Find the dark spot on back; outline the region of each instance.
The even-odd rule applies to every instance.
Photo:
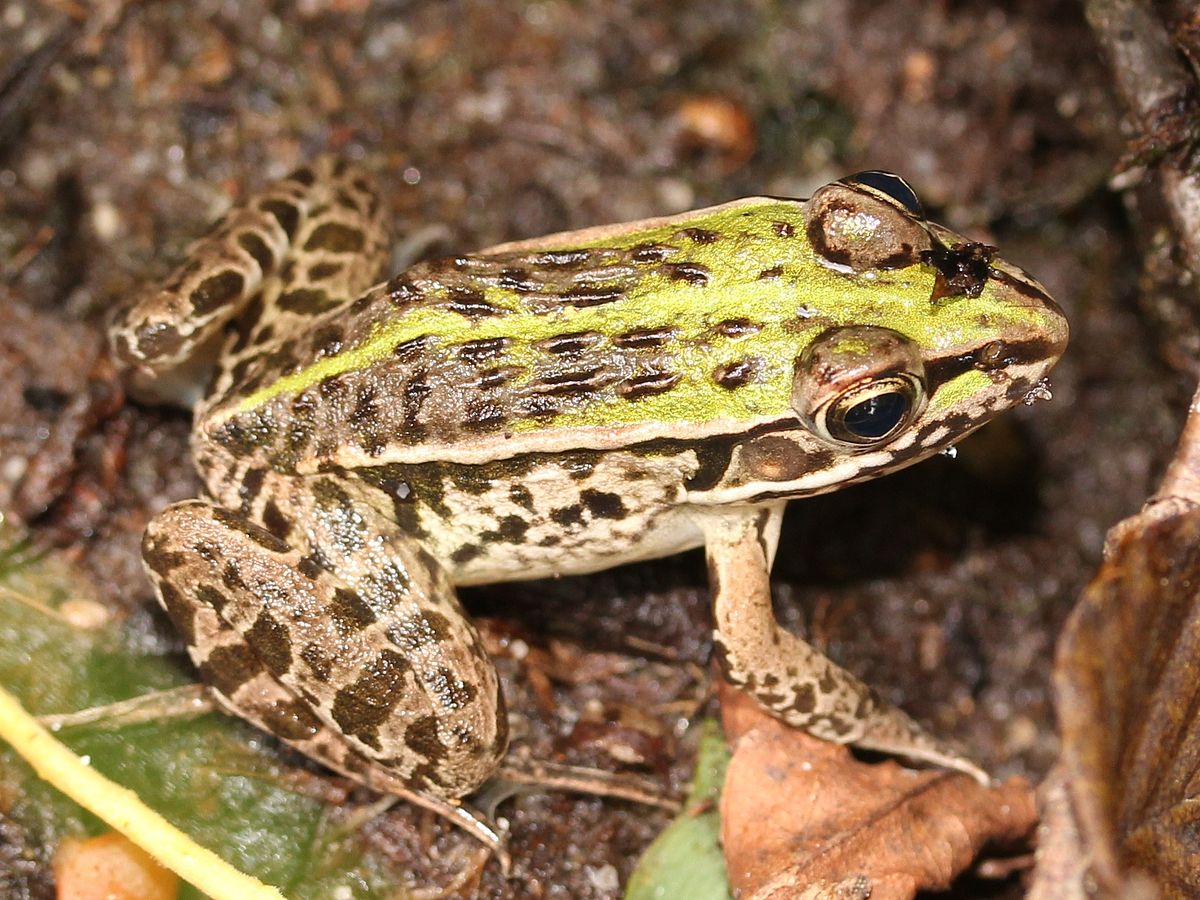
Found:
[[[274,500],[268,500],[263,509],[261,518],[264,526],[274,535],[281,539],[287,539],[291,530],[291,523],[278,507]]]
[[[551,520],[557,524],[564,527],[578,526],[583,524],[583,507],[579,504],[573,505],[552,510],[550,516]]]
[[[222,525],[245,536],[258,545],[274,553],[281,554],[288,552],[289,548],[288,544],[263,528],[236,515],[220,507],[213,507],[212,512],[213,518]]]
[[[278,307],[285,311],[307,316],[315,316],[328,311],[339,305],[339,300],[331,298],[325,290],[314,288],[298,288],[286,292],[280,296],[277,302]]]
[[[425,429],[417,421],[426,398],[431,394],[432,389],[425,380],[423,369],[405,384],[402,395],[402,410],[408,438],[415,440],[420,438]]]
[[[497,535],[501,540],[511,543],[519,543],[524,540],[530,526],[524,518],[514,515],[508,515],[501,520],[497,529]]]
[[[228,604],[229,598],[211,585],[200,583],[194,587],[194,596],[197,601],[209,607],[220,615]]]
[[[580,499],[593,518],[614,519],[623,519],[627,514],[627,510],[622,499],[618,494],[589,489],[584,489],[580,495]]]
[[[524,370],[520,367],[508,366],[495,367],[482,371],[474,385],[481,389],[494,389],[508,383]]]
[[[302,741],[310,739],[320,732],[324,726],[307,704],[298,699],[288,702],[277,702],[257,711],[257,715],[272,734],[285,741]]]
[[[585,308],[613,302],[622,298],[626,292],[622,287],[598,285],[581,285],[563,292],[560,296],[563,302],[568,305],[579,308]]]
[[[659,262],[665,259],[674,252],[674,248],[658,244],[642,244],[631,248],[630,257],[635,262],[644,263]]]
[[[332,670],[332,660],[318,644],[310,643],[301,650],[300,657],[308,666],[314,678],[323,683],[328,683]]]
[[[331,619],[341,635],[345,636],[359,631],[376,621],[376,615],[367,603],[355,592],[342,588],[336,588],[328,609]]]
[[[305,556],[298,561],[297,566],[297,570],[304,576],[310,580],[315,580],[324,573],[324,569],[319,559],[314,556]]]
[[[473,289],[455,288],[450,291],[446,303],[446,308],[471,320],[498,315],[505,311],[500,308],[486,301],[482,293]]]
[[[256,653],[247,653],[242,646],[218,646],[211,651],[208,656],[199,666],[200,675],[204,681],[226,696],[231,696],[239,688],[263,670],[263,662]]]
[[[237,240],[239,246],[249,254],[256,262],[264,274],[269,273],[275,265],[274,255],[269,245],[255,232],[247,231],[239,234]]]
[[[720,240],[720,233],[715,231],[693,227],[682,229],[677,235],[689,239],[698,244],[710,244]]]
[[[463,423],[468,430],[479,432],[485,432],[497,430],[507,422],[507,416],[503,408],[496,403],[478,398],[472,398],[466,405]]]
[[[695,263],[663,263],[662,272],[673,281],[683,281],[690,285],[702,287],[707,285],[710,277],[709,271],[705,266]]]
[[[621,396],[629,400],[634,400],[667,392],[677,384],[681,378],[680,373],[666,372],[650,372],[631,377],[620,384],[618,390]]]
[[[481,556],[483,552],[482,548],[477,545],[471,544],[463,544],[451,553],[450,558],[453,563],[460,565],[467,563]]]
[[[167,356],[175,352],[183,344],[183,338],[174,326],[166,323],[153,323],[137,327],[135,335],[139,356],[146,359],[152,359],[162,356]]]
[[[519,413],[525,417],[548,421],[561,413],[560,401],[544,394],[536,394],[521,399],[518,404]]]
[[[315,355],[325,357],[336,355],[342,348],[344,337],[344,330],[339,324],[331,323],[322,326],[314,331],[312,337],[312,348]]]
[[[760,367],[758,358],[749,358],[726,363],[715,368],[712,374],[713,380],[723,388],[732,390],[742,386],[753,380]]]
[[[249,590],[242,576],[237,560],[228,560],[225,564],[222,571],[222,582],[229,590],[242,591]]]
[[[270,199],[260,203],[260,208],[274,217],[289,240],[293,239],[299,220],[299,212],[296,206],[286,201],[277,199]]]
[[[303,249],[307,251],[320,250],[336,253],[358,253],[364,248],[364,236],[361,230],[336,222],[327,222],[320,225],[309,235]]]
[[[310,281],[319,281],[333,276],[341,272],[344,268],[344,264],[339,262],[326,261],[317,263],[310,267],[307,274]]]
[[[538,291],[542,286],[539,282],[531,278],[527,270],[519,267],[509,267],[501,270],[497,280],[499,286],[507,289],[525,293]]]
[[[597,345],[604,338],[599,332],[587,331],[562,334],[541,340],[537,345],[540,349],[555,355],[574,355]]]
[[[251,505],[260,492],[265,480],[266,470],[261,468],[252,468],[245,473],[239,486],[239,496],[244,508]]]
[[[936,302],[944,297],[961,296],[976,298],[980,296],[986,284],[991,270],[990,263],[996,252],[996,247],[976,242],[963,242],[948,248],[936,241],[933,249],[921,251],[919,255],[921,261],[934,267],[936,271],[935,283],[930,300]]]
[[[438,722],[435,716],[429,715],[413,721],[407,728],[404,735],[404,740],[407,747],[415,753],[428,760],[435,762],[444,758],[447,750],[438,735]]]
[[[291,640],[287,629],[264,610],[245,634],[246,641],[255,651],[270,672],[277,676],[285,674],[292,666]]]
[[[421,613],[425,623],[435,642],[443,642],[450,639],[452,631],[450,620],[441,614],[433,610],[426,610]]]
[[[315,175],[311,169],[307,167],[299,167],[286,177],[289,179],[295,181],[307,187],[312,185],[315,181]]]
[[[227,304],[231,299],[239,295],[244,287],[245,281],[242,274],[233,270],[225,270],[203,280],[189,295],[189,300],[195,313],[202,315],[212,312]]]
[[[196,635],[194,625],[194,620],[197,610],[194,604],[187,602],[181,593],[168,582],[164,581],[158,585],[161,602],[176,629],[187,644],[192,645],[196,644]]]
[[[407,275],[402,274],[394,277],[388,282],[385,289],[387,293],[388,300],[393,304],[399,307],[403,307],[408,305],[420,298],[421,292]]]
[[[404,699],[407,673],[411,672],[411,666],[403,656],[391,650],[384,650],[365,664],[361,675],[352,683],[337,692],[331,710],[331,716],[343,732],[354,737],[376,750],[381,749],[376,729],[388,718],[394,707]]]
[[[812,712],[816,707],[816,695],[812,683],[806,681],[798,684],[794,685],[795,694],[791,708],[802,715],[806,715]]]
[[[612,339],[614,345],[624,349],[644,349],[660,347],[675,337],[677,333],[672,326],[661,326],[656,328],[635,329],[616,336]]]
[[[602,389],[620,378],[621,374],[597,368],[582,371],[561,373],[545,377],[533,385],[533,389],[540,393],[552,396],[585,396]]]
[[[469,341],[459,345],[458,352],[459,358],[471,363],[476,364],[502,355],[511,342],[508,337],[496,337],[484,339]]]
[[[433,339],[428,335],[422,335],[399,343],[394,346],[392,352],[393,356],[405,363],[410,363],[416,360]]]
[[[736,338],[755,334],[762,330],[762,325],[745,318],[734,318],[721,321],[714,328],[725,337]]]

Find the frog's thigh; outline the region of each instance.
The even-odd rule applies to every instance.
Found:
[[[908,715],[884,702],[863,682],[777,624],[772,607],[769,573],[783,509],[782,505],[715,515],[703,521],[714,613],[716,647],[727,679],[752,695],[770,714],[821,739],[864,747],[958,768],[986,780],[978,768],[927,734]]]
[[[507,724],[495,670],[440,567],[412,541],[398,537],[377,541],[371,552],[372,566],[354,580],[323,567],[321,549],[287,542],[236,514],[197,500],[170,506],[149,525],[142,552],[164,607],[187,642],[202,675],[233,710],[315,758],[380,790],[455,799],[469,793],[492,773],[506,748]]]

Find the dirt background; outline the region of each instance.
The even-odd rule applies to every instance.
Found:
[[[0,3],[0,394],[0,505],[76,560],[130,627],[169,640],[140,571],[137,548],[142,526],[160,505],[198,492],[186,450],[186,413],[113,405],[97,355],[103,320],[143,279],[161,274],[230,200],[328,149],[363,159],[379,171],[396,222],[398,257],[466,249],[557,230],[657,215],[755,193],[806,197],[816,185],[864,168],[891,169],[909,178],[934,218],[990,244],[1040,278],[1068,313],[1073,343],[1052,377],[1054,400],[1009,414],[963,444],[958,460],[938,459],[874,483],[791,506],[774,579],[779,617],[940,733],[958,738],[994,774],[1042,777],[1058,750],[1048,681],[1057,629],[1099,561],[1105,530],[1139,507],[1168,458],[1190,391],[1195,331],[1169,293],[1142,279],[1142,253],[1161,243],[1153,191],[1111,192],[1106,181],[1124,146],[1117,103],[1078,4],[1065,2],[650,2],[232,2]],[[488,620],[514,710],[514,735],[539,755],[613,768],[620,759],[677,787],[687,782],[692,748],[683,726],[706,708],[709,621],[702,559],[694,554],[588,577],[464,592],[467,604]],[[668,816],[622,804],[547,793],[508,804],[516,880],[505,884],[491,866],[477,886],[479,896],[611,897]],[[423,814],[401,808],[366,826],[374,841],[419,883],[443,880],[464,837]],[[964,883],[958,896],[1021,896],[1021,874],[997,884]]]

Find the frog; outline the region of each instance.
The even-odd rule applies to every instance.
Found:
[[[874,170],[828,182],[806,199],[750,197],[690,212],[573,231],[420,261],[389,277],[389,216],[372,172],[355,162],[324,156],[246,197],[217,222],[168,276],[141,289],[111,322],[110,350],[135,398],[192,408],[191,448],[206,494],[162,509],[145,530],[141,553],[155,593],[219,704],[337,773],[440,813],[494,844],[497,836],[467,800],[501,769],[508,753],[508,719],[495,665],[455,590],[461,586],[584,574],[703,547],[712,599],[712,648],[724,677],[780,721],[822,739],[961,770],[986,781],[987,774],[851,673],[775,621],[770,580],[786,503],[887,474],[948,449],[999,412],[1046,393],[1046,375],[1067,346],[1068,321],[1042,285],[991,247],[928,220],[913,188],[895,174]]]

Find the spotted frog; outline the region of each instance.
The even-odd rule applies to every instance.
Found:
[[[756,197],[664,218],[571,232],[418,263],[390,280],[379,281],[387,255],[387,215],[368,173],[343,161],[321,160],[268,187],[231,211],[164,282],[143,292],[114,322],[111,347],[137,396],[195,406],[192,448],[208,494],[167,508],[150,523],[142,545],[147,572],[202,675],[224,706],[324,764],[380,791],[393,792],[474,827],[462,799],[488,780],[507,754],[507,718],[495,668],[455,593],[455,586],[584,573],[704,546],[712,595],[715,652],[727,677],[780,720],[823,738],[981,773],[842,668],[775,623],[768,581],[785,503],[899,469],[948,447],[1005,409],[1036,393],[1067,342],[1067,321],[1039,283],[986,247],[927,221],[912,190],[894,174],[869,172],[824,185],[808,200]]]

